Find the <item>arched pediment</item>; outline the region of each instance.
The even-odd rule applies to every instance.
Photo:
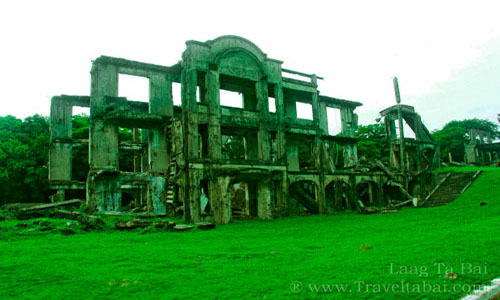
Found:
[[[214,62],[218,67],[219,73],[223,74],[237,77],[244,78],[256,81],[260,80],[265,74],[264,68],[261,62],[254,56],[248,52],[244,49],[239,48],[232,48],[218,54]]]
[[[256,45],[252,42],[242,37],[237,36],[233,35],[224,35],[226,36],[221,36],[213,40],[210,40],[206,42],[214,53],[220,53],[230,49],[243,49],[247,52],[252,54],[256,59],[262,63],[268,56]]]

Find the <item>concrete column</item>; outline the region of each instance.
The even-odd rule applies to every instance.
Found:
[[[267,161],[271,160],[271,142],[270,135],[268,127],[269,111],[268,94],[268,86],[267,81],[263,80],[256,83],[256,92],[258,100],[260,116],[261,116],[258,134],[258,141],[259,145],[258,149],[259,153],[259,159]]]
[[[174,116],[174,108],[172,94],[172,81],[164,75],[154,75],[150,77],[150,112],[156,114],[166,116]]]
[[[89,157],[91,170],[87,179],[87,204],[96,207],[100,210],[119,210],[121,201],[121,193],[118,174],[119,168],[119,148],[118,131],[116,126],[106,123],[104,118],[106,102],[105,96],[117,97],[118,93],[118,74],[116,66],[97,62],[92,66],[91,77],[90,113],[92,117],[90,124]],[[105,174],[99,171],[107,171]]]
[[[93,116],[90,125],[90,147],[89,156],[91,168],[98,169],[112,169],[119,170],[118,160],[119,156],[118,149],[119,144],[117,126],[104,123],[105,96],[117,97],[118,93],[118,75],[117,68],[112,65],[106,65],[98,64],[93,66],[91,80],[91,90],[90,113]]]
[[[201,170],[190,168],[188,175],[189,187],[189,191],[188,198],[184,201],[189,203],[189,207],[190,211],[189,214],[190,218],[188,220],[186,217],[186,221],[199,222],[201,221],[201,204],[200,206],[201,189],[200,182],[202,178],[201,174]]]
[[[270,183],[268,179],[264,180],[262,180],[257,183],[257,196],[258,202],[257,206],[258,212],[258,217],[262,219],[271,219],[272,217],[271,196],[270,187]]]
[[[55,97],[51,100],[50,123],[51,142],[49,152],[49,180],[59,180],[70,181],[71,179],[72,165],[72,146],[69,142],[72,136],[72,107],[69,105],[65,105],[61,99]],[[54,141],[58,139],[62,139],[62,141]]]
[[[121,197],[119,176],[115,173],[111,172],[100,173],[99,171],[91,169],[87,180],[87,203],[99,211],[119,211],[121,204]]]
[[[153,211],[157,213],[166,213],[166,203],[165,205],[166,197],[166,191],[167,181],[166,183],[167,178],[164,176],[151,176],[151,188],[150,186],[151,193],[151,202]]]
[[[275,97],[276,112],[278,120],[278,126],[276,138],[277,144],[277,162],[284,162],[286,158],[286,137],[284,125],[285,118],[284,115],[284,104],[282,84],[280,83],[275,85],[274,91]]]
[[[248,159],[251,160],[258,160],[259,158],[259,139],[258,135],[252,134],[253,135],[248,135],[246,138],[246,151],[248,155]]]
[[[296,99],[289,98],[285,99],[284,97],[284,105],[286,112],[285,116],[292,119],[296,119],[297,118],[296,105]]]
[[[299,171],[300,169],[298,154],[298,146],[296,141],[294,140],[288,140],[286,146],[286,152],[288,167],[288,171]]]
[[[228,186],[230,182],[230,177],[221,176],[217,176],[209,181],[209,197],[211,207],[214,215],[214,219],[217,224],[224,224],[228,223],[231,219],[232,215],[231,204],[231,199],[230,194],[228,191]]]
[[[318,203],[318,209],[320,214],[324,214],[327,210],[326,197],[326,193],[325,191],[326,187],[325,183],[324,174],[323,172],[320,172],[319,179],[319,187],[318,185],[319,190],[317,191]]]
[[[170,81],[163,75],[153,75],[150,79],[150,91],[149,112],[153,114],[164,116],[173,116],[172,86]],[[168,173],[168,169],[170,160],[168,148],[168,137],[165,128],[153,128],[151,132],[148,145],[149,147],[149,164],[152,172],[164,174]]]
[[[327,109],[326,105],[324,102],[320,102],[319,105],[319,127],[321,131],[321,134],[326,135],[329,133],[328,130],[328,126]]]
[[[148,149],[149,151],[149,161],[150,171],[154,173],[161,174],[167,174],[169,166],[170,158],[168,148],[168,137],[165,128],[157,128],[150,130],[149,135]]]
[[[210,70],[206,76],[206,81],[208,105],[208,156],[213,159],[220,159],[222,156],[221,152],[222,142],[220,124],[221,113],[220,102],[220,88],[219,75],[217,71]]]
[[[183,95],[182,103],[185,118],[184,121],[186,128],[185,133],[187,136],[187,155],[186,159],[191,160],[199,157],[198,123],[196,111],[197,112],[196,92],[197,88],[197,72],[193,69],[185,69],[181,77],[182,85],[182,97]]]
[[[344,147],[344,167],[350,167],[356,164],[358,160],[357,153],[357,149],[356,144],[346,144]]]
[[[320,117],[321,119],[320,112],[320,107],[317,89],[312,95],[312,102],[313,120],[315,125],[318,126],[320,123]],[[315,86],[313,87],[317,88],[317,79],[316,75],[313,74],[311,77],[311,83]]]
[[[316,92],[312,94],[312,103],[313,119],[314,123],[316,126],[320,125],[320,121],[321,117],[319,99],[318,101],[318,96],[317,92]]]

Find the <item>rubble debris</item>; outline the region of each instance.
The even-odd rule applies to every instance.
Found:
[[[152,226],[152,227],[161,228],[166,228],[168,229],[176,227],[174,222],[164,221],[156,221],[140,219],[132,219],[128,221],[119,221],[115,223],[115,228],[119,230],[130,230],[140,228],[144,228]]]
[[[90,230],[104,228],[105,224],[103,220],[97,216],[89,215],[83,214],[85,213],[74,211],[56,210],[53,212],[53,216],[59,218],[73,220],[77,221],[84,226],[86,230]]]
[[[72,199],[74,200],[70,200],[53,203],[35,205],[19,209],[21,210],[19,211],[26,212],[38,210],[43,210],[57,207],[62,206],[76,205],[80,205],[84,202],[83,201],[79,199]]]
[[[109,211],[111,212],[104,212],[101,214],[108,216],[115,216],[119,217],[128,216],[132,216],[135,218],[160,218],[167,217],[167,213],[144,212],[139,212],[135,213],[131,212]]]
[[[216,228],[216,224],[209,222],[200,222],[195,224],[198,229],[203,230],[209,230],[214,229]]]
[[[380,212],[380,209],[376,207],[371,206],[369,207],[365,207],[360,210],[360,213],[363,214],[374,214]]]
[[[182,224],[177,224],[179,225],[176,225],[172,228],[176,231],[185,231],[190,230],[194,228],[194,226]]]

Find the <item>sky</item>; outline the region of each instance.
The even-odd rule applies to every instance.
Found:
[[[22,118],[38,113],[48,116],[51,96],[62,94],[89,95],[91,61],[101,54],[168,66],[179,62],[187,40],[207,41],[222,35],[239,35],[253,42],[272,58],[284,61],[283,67],[308,73],[313,73],[326,78],[318,83],[321,94],[361,102],[363,106],[356,110],[361,124],[374,123],[379,111],[395,103],[392,77],[398,76],[402,103],[415,106],[429,130],[439,129],[449,121],[470,118],[488,119],[495,122],[500,109],[500,40],[499,1],[312,1],[216,1],[104,1],[21,1],[0,2],[0,116],[11,115]]]

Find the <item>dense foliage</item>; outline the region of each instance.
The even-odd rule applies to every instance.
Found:
[[[364,156],[369,160],[373,160],[378,159],[388,163],[389,159],[389,146],[385,132],[385,128],[383,123],[374,123],[376,124],[364,125],[359,125],[356,135],[360,140],[357,145],[358,153],[358,157]]]
[[[47,118],[39,115],[35,115],[27,118],[23,121],[12,116],[0,117],[0,204],[12,202],[40,202],[41,199],[46,200],[48,196],[47,162],[49,142],[49,124]]]
[[[51,193],[48,182],[48,161],[50,140],[49,121],[47,117],[35,115],[23,121],[12,116],[0,117],[0,205],[7,203],[40,202],[47,202]],[[78,181],[85,181],[89,170],[88,157],[88,148],[85,143],[78,143],[73,146],[72,157],[72,179]],[[83,142],[89,138],[89,119],[87,115],[75,115],[72,119],[72,137]],[[129,171],[133,170],[133,153],[129,151],[120,151],[120,165],[123,170]],[[119,128],[119,142],[132,142],[132,128]]]
[[[450,152],[454,161],[463,161],[465,153],[465,144],[470,142],[470,137],[469,135],[470,129],[476,129],[488,132],[492,134],[492,139],[500,138],[500,133],[498,130],[498,125],[488,120],[476,119],[465,119],[467,120],[456,121],[452,121],[448,123],[440,130],[433,132],[433,136],[440,146],[441,156],[442,160],[447,160]]]
[[[35,115],[22,120],[10,116],[0,117],[0,204],[20,202],[42,202],[47,201],[50,194],[48,179],[49,119],[43,116]],[[455,160],[463,160],[464,154],[464,143],[469,142],[468,131],[473,128],[493,133],[493,138],[500,138],[498,125],[486,120],[470,119],[466,120],[449,122],[440,130],[434,132],[433,136],[440,145],[442,158],[446,160],[450,151]],[[358,157],[365,156],[368,160],[380,159],[387,162],[389,157],[389,149],[385,134],[385,129],[383,123],[378,123],[358,127],[357,136],[361,139],[358,143]],[[82,146],[73,148],[72,175],[73,180],[85,181],[88,171],[88,147]],[[244,159],[243,136],[232,136],[225,140],[223,147],[224,157],[232,159]],[[89,121],[87,115],[75,115],[73,119],[73,139],[88,139],[89,131]],[[133,170],[133,153],[120,151],[120,167],[125,170]],[[119,128],[119,137],[121,142],[132,142],[132,130],[128,128]],[[305,144],[300,150],[311,150]]]

